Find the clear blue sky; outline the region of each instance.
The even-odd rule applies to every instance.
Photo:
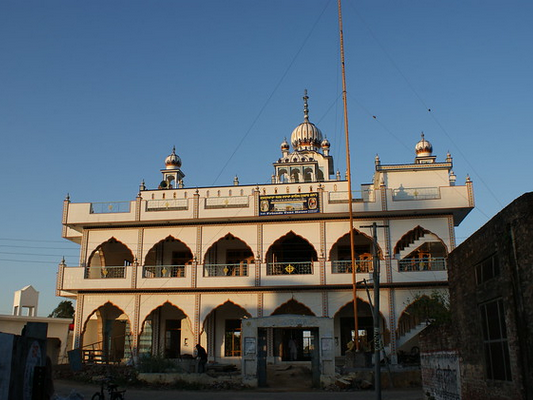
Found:
[[[186,186],[227,185],[237,173],[242,184],[268,183],[282,142],[302,120],[302,93],[309,89],[310,120],[318,125],[331,142],[337,169],[345,170],[336,0],[210,1],[31,1],[5,0],[0,2],[0,180],[3,188],[0,198],[0,313],[11,314],[13,292],[31,283],[40,293],[39,315],[47,315],[62,299],[54,296],[57,265],[64,254],[70,266],[78,265],[78,246],[60,238],[62,202],[68,192],[74,202],[134,200],[142,178],[151,189],[160,181],[160,169],[174,144],[182,160]],[[456,232],[459,243],[520,194],[532,190],[533,30],[533,2],[523,1],[343,1],[352,163],[355,185],[371,181],[374,155],[378,153],[383,163],[411,163],[422,130],[442,161],[450,150],[459,184],[469,173],[474,183],[476,207]]]

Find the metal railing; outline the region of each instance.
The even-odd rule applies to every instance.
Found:
[[[90,214],[116,213],[130,213],[130,201],[123,201],[121,202],[106,202],[90,203]]]
[[[90,279],[125,278],[125,272],[126,266],[90,266],[85,268],[85,278]]]
[[[415,200],[437,199],[440,198],[440,191],[438,187],[412,188],[402,188],[394,189],[392,191],[392,197],[394,201]]]
[[[331,263],[332,273],[352,273],[351,260],[332,260]],[[373,259],[367,260],[355,260],[356,273],[368,273],[373,271]]]
[[[204,276],[209,277],[234,276],[248,276],[248,262],[243,262],[239,263],[227,264],[204,264]]]
[[[402,272],[429,271],[445,271],[447,268],[446,263],[446,259],[443,257],[431,257],[433,258],[422,259],[418,259],[412,258],[399,260],[399,271]]]
[[[159,265],[155,266],[149,265],[144,265],[143,268],[143,277],[146,278],[174,277],[185,277],[185,265]]]
[[[313,274],[313,261],[305,261],[303,262],[276,262],[267,264],[267,275],[294,275]]]

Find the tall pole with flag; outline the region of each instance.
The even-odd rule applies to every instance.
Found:
[[[351,176],[351,171],[349,137],[347,103],[347,95],[345,69],[344,45],[341,4],[341,0],[338,0],[338,17],[339,23],[340,45],[341,68],[342,74],[342,84],[343,90],[342,92],[344,115],[345,145],[346,145],[346,172],[348,184],[348,198],[349,220],[350,243],[351,263],[353,296],[354,326],[354,339],[356,351],[359,351],[359,343],[358,322],[356,272],[356,266],[354,250],[353,208]]]

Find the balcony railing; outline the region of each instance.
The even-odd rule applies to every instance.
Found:
[[[394,201],[415,200],[419,200],[436,199],[440,198],[440,191],[438,187],[412,188],[405,188],[401,187],[392,191],[392,197]]]
[[[130,213],[130,202],[126,201],[122,202],[109,202],[91,203],[90,210],[90,214],[116,213]]]
[[[426,259],[405,259],[399,260],[399,272],[425,271],[444,271],[447,269],[446,264],[446,259],[443,257],[433,257]]]
[[[85,278],[90,279],[125,278],[125,272],[126,266],[88,266],[85,271]]]
[[[242,262],[243,263],[225,264],[204,264],[204,276],[209,277],[234,276],[248,276],[248,263]]]
[[[352,273],[351,260],[331,260],[332,268],[332,273]],[[373,260],[372,259],[368,260],[355,260],[356,273],[368,273],[373,271]]]
[[[375,197],[373,190],[367,190],[357,191],[352,191],[352,202],[373,202]],[[348,203],[348,197],[349,192],[345,191],[340,192],[329,192],[329,203]]]
[[[185,277],[185,265],[159,265],[155,266],[145,265],[143,268],[143,277],[146,278],[174,277]]]
[[[306,261],[304,262],[283,262],[267,263],[267,275],[294,275],[313,274],[313,261]]]

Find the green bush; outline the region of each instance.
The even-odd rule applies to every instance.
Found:
[[[139,373],[158,373],[177,372],[177,367],[175,363],[171,360],[163,357],[159,355],[153,355],[145,354],[139,356],[138,362],[136,367]]]

